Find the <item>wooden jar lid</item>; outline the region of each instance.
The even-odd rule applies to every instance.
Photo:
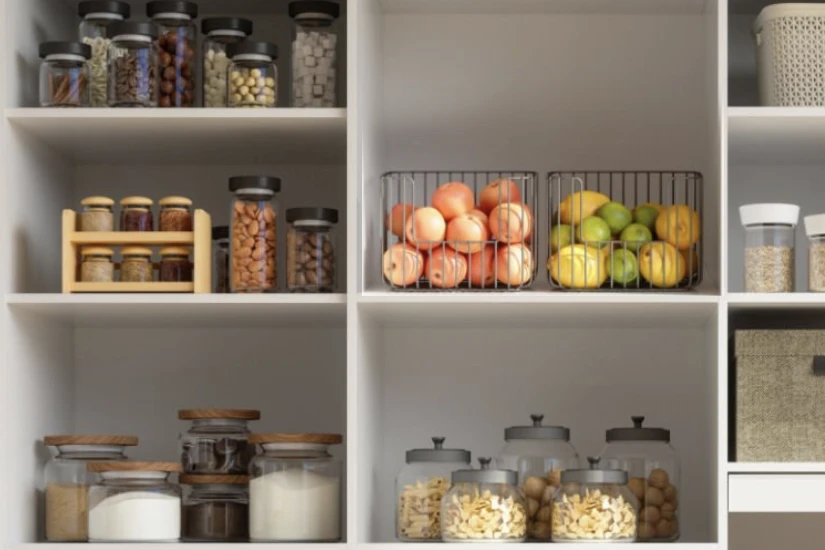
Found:
[[[83,247],[81,254],[84,256],[96,255],[107,256],[112,256],[115,254],[111,248],[96,246],[92,246],[90,247]]]
[[[259,410],[245,409],[186,409],[177,411],[179,419],[184,420],[213,419],[227,419],[250,420],[259,420],[261,415]]]
[[[159,200],[158,203],[161,206],[192,206],[192,201],[186,197],[178,196],[168,196],[170,197],[165,197]]]
[[[152,256],[152,251],[150,248],[137,246],[131,246],[129,247],[124,247],[121,251],[122,255],[127,256],[127,255],[148,256]]]
[[[160,250],[160,256],[167,256],[189,256],[190,250],[186,248],[182,247],[165,247]]]
[[[110,207],[114,205],[114,200],[110,198],[102,196],[93,196],[84,198],[81,202],[81,205],[86,206],[108,206]]]
[[[154,204],[151,198],[140,196],[132,196],[121,199],[120,204],[122,206],[137,206],[150,207]]]
[[[245,475],[220,475],[200,474],[196,475],[188,474],[183,474],[179,476],[179,484],[184,485],[203,485],[207,484],[220,485],[247,485],[249,482],[249,476]]]
[[[182,471],[181,465],[174,462],[154,462],[132,461],[124,461],[91,462],[87,464],[87,471],[92,472],[134,471],[155,472],[162,472],[177,473]]]
[[[50,435],[43,438],[44,444],[48,446],[75,445],[96,445],[119,446],[135,446],[139,443],[137,436],[117,435]]]
[[[308,433],[275,433],[271,434],[251,434],[248,439],[250,443],[255,444],[284,443],[297,443],[320,444],[328,445],[341,444],[343,440],[342,435],[338,434]]]

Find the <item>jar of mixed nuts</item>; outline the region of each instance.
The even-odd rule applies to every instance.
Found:
[[[254,446],[248,442],[249,432],[248,421],[260,420],[260,410],[209,409],[178,410],[178,419],[191,421],[192,425],[179,438],[183,471],[188,474],[221,474],[242,475],[247,473],[249,463],[254,453]]]
[[[229,67],[228,90],[228,107],[248,107],[253,108],[276,107],[277,99],[277,82],[278,78],[277,67],[274,61],[278,56],[278,49],[275,44],[264,42],[246,41],[228,46],[228,54],[232,60]]]
[[[158,87],[157,68],[158,56],[155,41],[158,31],[154,23],[146,22],[119,21],[112,24],[109,29],[111,40],[108,57],[109,84],[108,89],[108,103],[110,107],[158,107]]]
[[[167,247],[160,250],[161,259],[160,266],[160,282],[193,282],[193,265],[189,258],[190,251],[186,248],[180,247]]]
[[[109,31],[111,24],[117,21],[122,21],[130,17],[130,6],[127,2],[116,0],[89,0],[78,3],[78,14],[82,19],[79,25],[79,40],[91,47],[91,58],[88,64],[90,73],[90,101],[91,107],[108,107],[108,70],[107,59],[111,38]]]
[[[193,231],[192,201],[188,198],[177,196],[172,196],[161,199],[158,203],[160,207],[159,220],[159,231],[185,232],[189,232]]]
[[[793,292],[795,273],[795,232],[798,221],[800,207],[792,204],[752,204],[740,206],[741,222],[745,229],[745,254],[744,271],[746,292],[768,293],[779,292]]]
[[[197,39],[197,29],[193,20],[198,16],[198,6],[194,2],[175,0],[153,0],[146,4],[146,13],[158,27],[159,31],[157,43],[159,59],[159,107],[195,107],[195,84],[197,80],[197,62],[195,56],[195,50]]]
[[[499,469],[491,469],[491,458],[479,458],[480,469],[465,469],[454,471],[451,477],[452,487],[442,500],[441,523],[441,535],[444,542],[488,542],[493,541],[516,542],[525,540],[527,532],[525,503],[523,495],[517,486],[518,474],[514,470]]]
[[[804,217],[805,228],[809,241],[809,291],[814,292],[825,292],[825,214],[819,214]]]
[[[244,41],[253,31],[253,22],[248,19],[233,17],[216,17],[204,19],[201,24],[201,31],[204,35],[203,46],[203,83],[204,107],[215,108],[227,107],[227,72],[230,62],[227,52],[227,46]]]
[[[287,222],[290,224],[287,236],[287,287],[292,292],[333,292],[335,288],[336,263],[335,252],[334,226],[338,221],[338,210],[325,208],[293,208],[286,211]]]
[[[112,249],[104,247],[85,247],[81,253],[82,258],[81,269],[81,282],[113,282],[114,278],[114,272],[113,253]]]
[[[213,271],[214,293],[229,293],[229,251],[230,243],[228,226],[216,226],[212,228],[213,252]]]
[[[231,274],[231,292],[258,292],[271,291],[277,287],[276,267],[277,249],[276,236],[278,207],[274,199],[281,187],[281,179],[267,176],[238,176],[229,179],[229,188],[234,194],[231,217],[232,243],[230,252]]]
[[[114,221],[113,210],[114,202],[111,198],[98,196],[84,198],[81,202],[84,211],[78,216],[78,231],[96,231],[109,232],[114,230]]]
[[[87,61],[91,56],[91,48],[85,44],[74,42],[47,42],[40,44],[39,54],[43,61],[40,66],[40,106],[45,107],[89,107],[89,92],[88,88],[89,74]]]
[[[120,202],[121,207],[120,226],[120,231],[154,231],[152,207],[154,202],[149,198],[137,196],[123,198]]]
[[[244,542],[248,540],[249,503],[248,490],[249,477],[245,475],[195,475],[183,474],[178,478],[184,492],[182,506],[182,540],[194,542]]]
[[[153,266],[151,260],[152,251],[148,248],[136,246],[125,247],[121,251],[123,258],[120,267],[120,282],[151,282],[153,279]]]

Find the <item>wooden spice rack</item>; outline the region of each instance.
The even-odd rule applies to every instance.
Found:
[[[204,210],[196,209],[194,213],[192,232],[85,232],[77,231],[77,213],[72,210],[64,210],[62,221],[62,293],[122,292],[131,293],[191,293],[202,294],[211,292],[211,217]],[[90,282],[79,282],[78,269],[81,259],[81,248],[92,245],[119,246],[131,245],[152,247],[171,246],[186,246],[192,248],[193,268],[193,282],[160,282],[156,281],[143,283],[119,282],[104,283]]]

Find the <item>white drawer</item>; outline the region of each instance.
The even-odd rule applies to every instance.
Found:
[[[740,474],[729,476],[729,491],[728,506],[729,512],[825,512],[825,474]]]

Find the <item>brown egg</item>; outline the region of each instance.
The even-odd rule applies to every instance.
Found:
[[[643,520],[653,525],[657,524],[661,517],[660,509],[654,506],[646,506],[642,511],[641,516]]]
[[[643,521],[638,524],[638,537],[641,539],[650,539],[656,536],[656,527]]]
[[[560,482],[562,470],[559,468],[553,468],[547,472],[547,479],[549,484],[557,487],[560,485],[561,481]]]
[[[554,498],[557,487],[552,485],[548,485],[544,492],[542,500],[542,504],[548,504],[552,503]]]
[[[675,511],[676,509],[672,502],[664,502],[661,507],[661,517],[665,519],[672,520],[675,516]]]
[[[664,496],[667,501],[672,502],[676,502],[678,493],[676,487],[672,485],[668,485],[664,490]]]
[[[672,534],[672,524],[669,520],[665,519],[661,519],[656,526],[656,533],[657,537],[662,538],[669,538]]]
[[[525,480],[524,489],[525,496],[534,499],[538,501],[542,499],[545,490],[547,486],[546,482],[543,478],[536,476],[530,476]]]
[[[646,480],[643,478],[634,477],[629,480],[628,485],[630,489],[639,501],[642,503],[644,499],[646,486]]]
[[[657,488],[653,487],[648,487],[645,493],[645,504],[655,506],[660,506],[664,501],[664,496],[661,490]]]
[[[544,506],[540,508],[536,516],[535,517],[537,521],[544,522],[550,522],[552,517],[552,513],[551,506],[547,505],[549,506]]]
[[[527,514],[528,518],[533,518],[538,511],[540,507],[539,502],[535,499],[527,497]]]
[[[661,469],[655,469],[650,472],[649,478],[649,482],[652,486],[662,490],[666,488],[669,484],[669,475],[665,470]]]
[[[533,539],[542,540],[549,540],[551,536],[551,531],[550,524],[546,522],[534,522],[530,531],[530,535]]]

